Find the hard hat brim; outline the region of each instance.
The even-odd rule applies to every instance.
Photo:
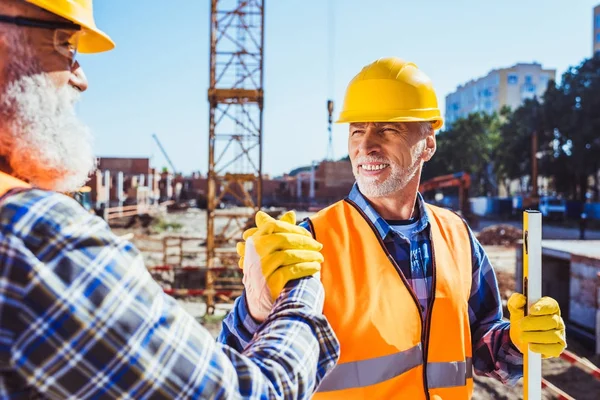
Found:
[[[336,124],[351,123],[359,123],[380,122],[378,123],[387,122],[431,122],[433,130],[437,130],[441,128],[443,124],[443,119],[440,117],[424,118],[406,117],[408,116],[392,118],[379,116],[362,116],[358,118],[353,118],[352,116],[344,115],[340,115],[339,119],[335,121]]]
[[[68,3],[69,5],[66,9],[63,3],[62,7],[58,2],[52,0],[26,0],[27,2],[68,20],[81,26],[83,31],[83,34],[79,41],[78,53],[97,53],[112,50],[115,46],[115,44],[108,35],[96,27],[91,14],[87,15],[83,9],[72,3]]]
[[[97,53],[103,52],[111,50],[115,47],[115,43],[112,40],[107,34],[102,31],[98,29],[92,29],[84,28],[83,34],[80,40],[79,45],[78,52],[86,54]]]

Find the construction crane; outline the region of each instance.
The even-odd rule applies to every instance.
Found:
[[[327,73],[327,77],[329,85],[329,98],[327,101],[328,123],[328,144],[326,156],[325,160],[334,161],[334,155],[332,135],[332,126],[334,106],[333,98],[335,89],[335,72],[334,61],[335,39],[334,35],[335,33],[335,9],[334,0],[329,0],[328,5],[328,60],[327,65],[328,69]]]
[[[166,151],[159,140],[156,134],[154,132],[152,135],[157,144],[161,151],[163,155],[166,159],[170,166],[174,174],[178,173],[174,165],[168,155]]]
[[[211,0],[210,66],[208,96],[209,101],[207,207],[207,225],[206,256],[208,271],[206,279],[207,295],[206,299],[208,314],[214,311],[215,300],[224,282],[214,271],[218,268],[229,268],[232,274],[239,274],[239,269],[235,263],[236,256],[234,241],[240,239],[247,222],[262,205],[262,171],[264,80],[264,0]],[[219,210],[221,202],[237,206],[225,212]],[[241,277],[239,283],[241,293]]]

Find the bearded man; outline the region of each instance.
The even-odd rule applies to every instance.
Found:
[[[0,398],[88,399],[93,398],[173,399],[180,398],[265,398],[308,399],[328,371],[332,369],[339,355],[339,345],[323,314],[323,287],[315,276],[322,260],[321,245],[304,232],[294,233],[295,216],[288,213],[278,221],[261,213],[257,218],[265,238],[285,233],[291,241],[275,249],[255,248],[259,257],[284,258],[301,241],[305,247],[301,263],[293,267],[271,263],[269,277],[257,268],[246,272],[254,280],[271,281],[283,272],[290,279],[272,300],[265,325],[242,353],[216,343],[209,333],[158,286],[146,269],[141,256],[131,243],[114,235],[102,219],[89,214],[72,199],[58,192],[75,191],[86,181],[95,164],[89,129],[75,116],[74,104],[89,85],[76,58],[77,52],[96,53],[114,48],[112,40],[95,26],[91,0],[1,0],[0,5]]]

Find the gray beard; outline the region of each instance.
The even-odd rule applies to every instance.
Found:
[[[7,67],[8,84],[0,95],[0,154],[6,161],[12,170],[13,175],[27,181],[36,187],[64,192],[70,192],[79,189],[87,180],[90,173],[97,166],[92,147],[92,137],[89,130],[75,115],[74,105],[80,95],[78,91],[71,87],[56,88],[47,75],[40,72],[21,44],[21,48],[11,47],[20,54],[11,55],[10,60],[20,60],[20,63],[13,61]]]
[[[390,172],[385,180],[380,181],[376,178],[370,178],[360,175],[357,169],[353,165],[353,170],[360,192],[367,197],[372,198],[378,198],[387,196],[397,192],[405,188],[417,173],[421,164],[420,159],[425,149],[425,144],[414,149],[412,156],[413,163],[407,167],[400,166],[380,157],[364,157],[356,162],[357,165],[362,162],[368,161],[373,162],[379,162],[389,164]]]
[[[397,192],[405,188],[414,177],[418,169],[418,165],[416,164],[406,168],[401,168],[394,165],[390,165],[391,171],[388,177],[384,180],[380,182],[374,179],[371,179],[355,174],[356,181],[361,193],[367,197],[374,198],[384,197]]]

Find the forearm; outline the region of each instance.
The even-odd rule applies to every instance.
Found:
[[[229,346],[240,352],[244,350],[252,339],[259,327],[260,323],[254,320],[250,314],[248,309],[244,292],[241,296],[237,298],[231,311],[222,322],[222,329],[217,338],[218,342]]]
[[[18,373],[51,399],[72,397],[84,399],[102,396],[117,397],[126,392],[134,393],[136,398],[197,398],[209,395],[217,395],[222,398],[269,398],[302,399],[309,398],[328,370],[334,366],[338,356],[338,345],[331,329],[320,312],[318,304],[322,299],[322,289],[314,277],[290,286],[275,304],[273,312],[243,354],[229,347],[215,343],[208,332],[202,327],[171,298],[164,295],[150,277],[138,277],[136,282],[123,282],[131,288],[130,295],[139,298],[153,298],[152,304],[145,305],[125,296],[115,296],[122,290],[114,290],[103,302],[99,311],[72,307],[72,313],[66,309],[45,323],[64,326],[49,337],[47,332],[35,329],[46,317],[35,312],[42,301],[47,304],[52,298],[43,299],[34,294],[27,296],[24,303],[28,308],[20,314],[22,321],[31,328],[22,330],[19,341],[18,354],[36,354],[43,350],[43,357],[21,357],[17,365]],[[61,379],[52,379],[54,371],[61,371]],[[71,350],[64,352],[66,344]]]
[[[473,364],[476,375],[492,377],[506,384],[514,385],[523,375],[523,356],[512,343],[509,336],[510,324],[506,321],[499,321],[488,326],[473,345]]]
[[[286,287],[274,305],[273,311],[262,325],[242,355],[249,358],[259,368],[264,379],[262,383],[253,379],[252,385],[264,393],[269,393],[269,397],[277,398],[276,393],[283,393],[285,398],[310,398],[312,394],[327,372],[334,367],[339,355],[339,346],[334,334],[322,313],[323,291],[319,281],[312,277],[288,283]],[[240,357],[234,352],[229,353],[234,361]],[[286,343],[286,349],[282,348],[281,343]]]

